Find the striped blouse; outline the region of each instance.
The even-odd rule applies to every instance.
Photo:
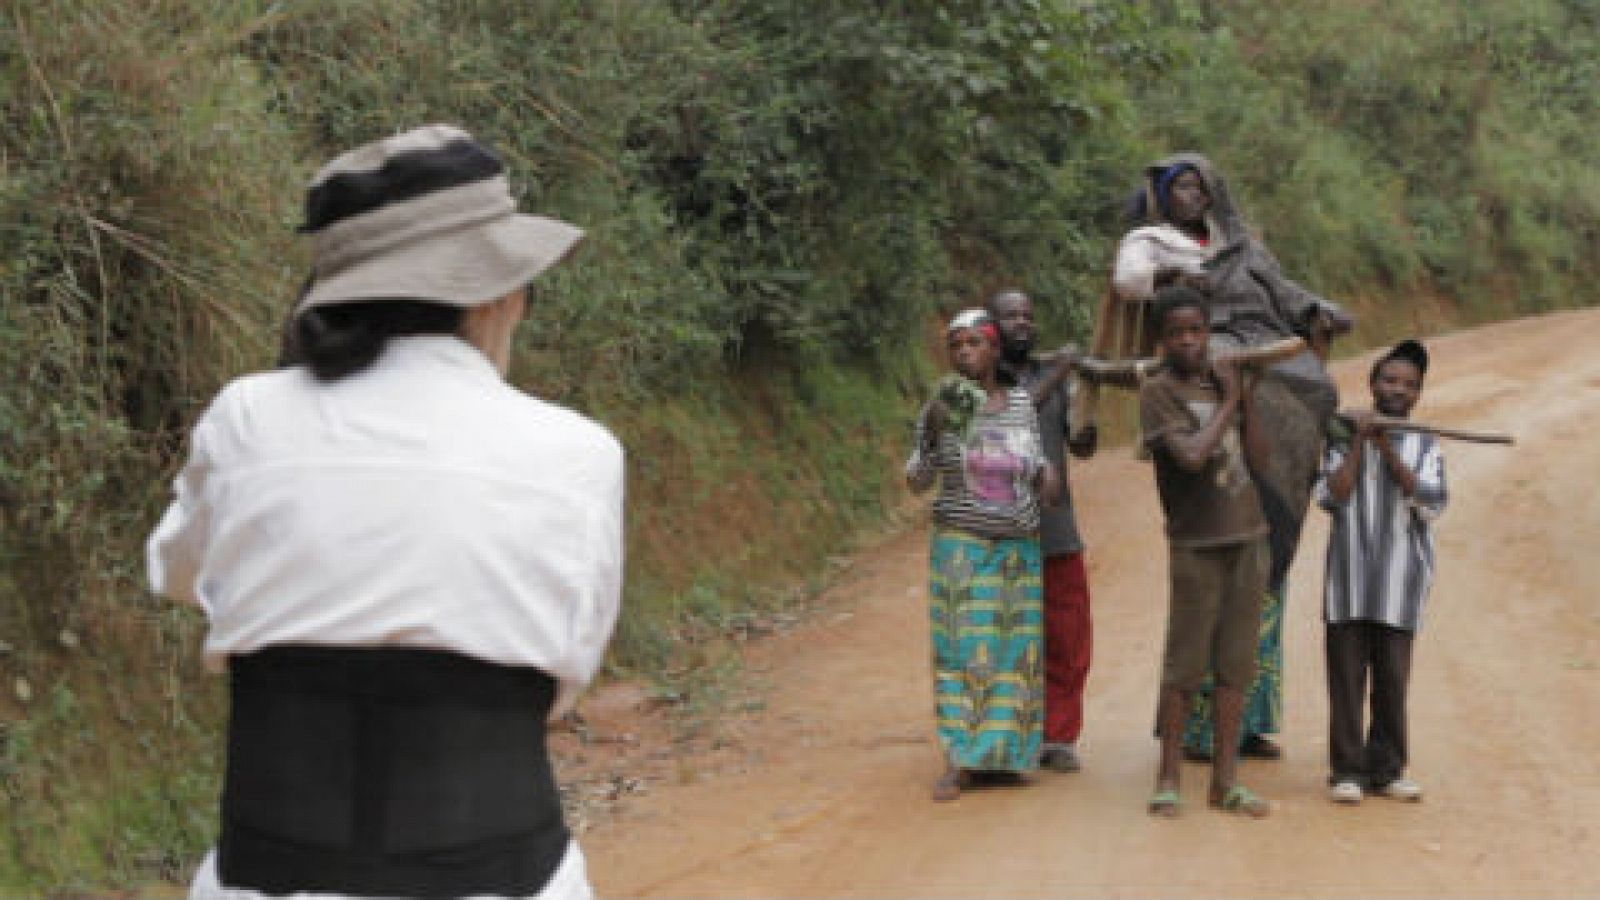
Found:
[[[1404,463],[1417,475],[1417,490],[1411,498],[1404,497],[1377,448],[1366,448],[1354,488],[1344,504],[1335,503],[1327,483],[1348,453],[1348,443],[1328,445],[1315,491],[1316,502],[1332,515],[1325,574],[1324,613],[1326,622],[1373,621],[1412,631],[1418,630],[1435,568],[1435,547],[1431,525],[1448,502],[1443,460],[1435,436],[1416,432],[1393,432],[1389,436]]]
[[[933,504],[933,517],[939,525],[961,529],[988,538],[1015,538],[1036,536],[1041,512],[1034,482],[1044,463],[1037,416],[1027,391],[1014,387],[1007,392],[1007,407],[1001,411],[976,413],[967,439],[949,428],[933,436],[926,428],[928,409],[925,405],[917,421],[914,449],[905,469],[908,483],[914,491],[926,490],[937,477],[940,488]]]

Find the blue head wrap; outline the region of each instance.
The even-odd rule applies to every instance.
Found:
[[[1164,220],[1171,221],[1170,198],[1170,191],[1172,184],[1179,176],[1188,171],[1198,171],[1194,164],[1187,162],[1180,162],[1163,171],[1157,178],[1154,191],[1160,214]]]

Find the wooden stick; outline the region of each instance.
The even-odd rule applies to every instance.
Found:
[[[1097,311],[1090,350],[1093,357],[1105,357],[1114,351],[1120,329],[1116,328],[1119,301],[1114,288],[1108,280]],[[1085,378],[1078,401],[1074,406],[1073,417],[1077,420],[1070,425],[1073,432],[1096,426],[1098,414],[1099,383]],[[1041,399],[1048,396],[1048,391],[1041,394]],[[1078,368],[1074,360],[1074,369]]]
[[[1067,364],[1079,373],[1087,384],[1096,387],[1103,384],[1126,388],[1137,388],[1142,379],[1156,369],[1160,363],[1159,357],[1146,357],[1122,359],[1109,359],[1094,355],[1082,355],[1071,358]],[[1308,345],[1301,337],[1289,337],[1261,345],[1242,348],[1220,356],[1219,359],[1235,359],[1243,367],[1265,367],[1303,352]]]
[[[1263,344],[1244,347],[1217,355],[1216,360],[1231,359],[1236,360],[1242,366],[1256,366],[1265,367],[1295,356],[1307,349],[1307,342],[1299,336],[1292,336]]]
[[[1481,432],[1433,425],[1421,422],[1373,414],[1371,421],[1382,428],[1390,430],[1426,433],[1440,437],[1477,443],[1508,445],[1514,444],[1514,436],[1499,432]],[[1357,414],[1347,410],[1338,414],[1340,418],[1353,423]]]
[[[1086,383],[1096,387],[1105,384],[1126,388],[1137,388],[1143,377],[1156,369],[1161,361],[1157,358],[1106,359],[1093,356],[1079,356],[1072,360],[1071,365],[1083,378]]]
[[[1160,363],[1154,358],[1111,360],[1082,354],[1070,346],[1065,352],[1043,357],[1035,357],[1036,362],[1051,369],[1050,374],[1036,387],[1034,401],[1037,408],[1042,408],[1052,395],[1061,388],[1068,378],[1076,374],[1086,389],[1097,390],[1102,383],[1132,389],[1137,387],[1142,379]],[[1074,430],[1095,422],[1092,415],[1072,425]],[[1076,404],[1083,406],[1085,398],[1081,393]]]

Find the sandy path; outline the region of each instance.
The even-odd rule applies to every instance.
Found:
[[[1274,818],[1252,823],[1203,809],[1204,768],[1185,767],[1186,816],[1155,822],[1143,812],[1157,750],[1149,734],[1164,613],[1164,553],[1151,474],[1125,451],[1108,452],[1072,472],[1087,541],[1097,630],[1081,775],[1042,774],[1031,786],[969,793],[952,805],[930,804],[927,789],[939,766],[932,731],[925,600],[925,535],[918,530],[865,554],[827,601],[839,613],[752,649],[748,669],[773,684],[766,709],[736,725],[745,771],[651,789],[583,838],[597,886],[605,896],[894,896],[1234,894],[1600,894],[1600,565],[1592,548],[1600,539],[1600,437],[1599,310],[1519,321],[1433,340],[1434,368],[1417,417],[1444,424],[1510,430],[1520,439],[1516,450],[1451,442],[1445,447],[1453,503],[1440,525],[1440,573],[1413,667],[1413,772],[1430,791],[1420,806],[1370,799],[1357,809],[1337,807],[1324,800],[1326,742],[1319,607],[1325,517],[1313,512],[1292,581],[1286,617],[1286,760],[1245,763],[1243,778],[1278,804]],[[1347,402],[1364,401],[1367,358],[1337,368]]]

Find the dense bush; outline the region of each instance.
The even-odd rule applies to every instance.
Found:
[[[1592,132],[1600,97],[1600,6],[1589,0],[1551,0],[1525,3],[1395,4],[1310,0],[1287,5],[1217,0],[1170,10],[1162,25],[1177,28],[1191,61],[1143,87],[1140,105],[1170,143],[1204,147],[1226,165],[1254,217],[1291,270],[1331,293],[1403,300],[1418,291],[1452,298],[1472,320],[1584,304],[1594,296],[1588,285],[1600,269],[1592,250],[1600,243],[1600,188],[1589,173],[1600,160]]]

